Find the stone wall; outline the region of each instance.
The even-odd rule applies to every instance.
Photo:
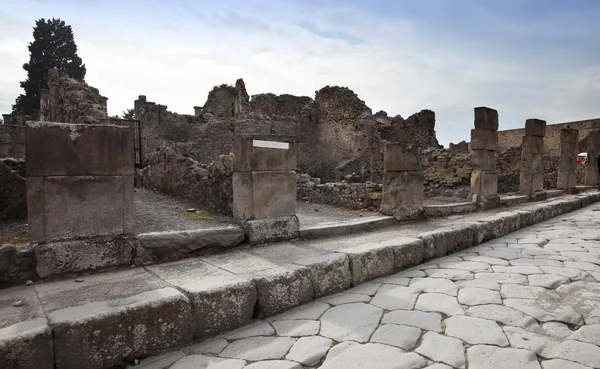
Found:
[[[17,219],[22,219],[27,218],[26,180],[25,179],[25,161],[21,159],[5,158],[0,160],[0,220]]]
[[[546,155],[559,156],[561,130],[565,128],[571,128],[579,130],[579,140],[580,142],[586,139],[590,131],[599,130],[600,128],[600,118],[594,119],[547,125],[544,140],[544,154]],[[522,142],[522,138],[525,133],[524,128],[500,131],[498,132],[499,136],[499,145],[500,151],[504,151],[512,147],[519,147]],[[583,146],[584,150],[585,152],[585,146]]]
[[[189,200],[201,208],[211,212],[227,215],[232,215],[233,192],[232,187],[232,157],[228,155],[221,155],[214,161],[207,164],[202,164],[192,158],[183,156],[171,147],[164,147],[147,158],[147,166],[136,174],[136,185],[142,187],[161,192],[173,196]]]
[[[0,127],[0,158],[12,157],[13,158],[25,158],[25,130],[23,125],[16,125],[2,124]]]
[[[287,94],[277,95],[270,93],[252,95],[250,102],[250,108],[253,113],[260,115],[265,115],[273,117],[293,117],[300,118],[302,114],[302,109],[313,100],[309,97],[305,96],[296,96]]]
[[[382,195],[382,185],[374,182],[350,183],[345,181],[339,182],[331,182],[322,184],[319,178],[311,178],[310,175],[303,174],[299,176],[297,192],[298,200],[307,201],[312,203],[316,203],[339,206],[350,209],[359,210],[366,209],[370,211],[379,211]]]

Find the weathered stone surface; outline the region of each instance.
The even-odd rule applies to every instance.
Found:
[[[283,359],[289,350],[295,342],[294,338],[286,337],[252,337],[250,338],[241,339],[229,344],[219,356],[223,357],[241,359],[255,361],[273,359]]]
[[[415,288],[424,292],[435,293],[441,293],[453,296],[457,296],[458,287],[451,281],[446,279],[434,278],[413,278],[410,283],[410,287]]]
[[[181,351],[176,351],[170,353],[145,359],[137,365],[136,364],[136,369],[162,369],[170,367],[171,365],[185,357],[185,353]]]
[[[540,369],[540,366],[534,353],[530,351],[511,348],[500,348],[492,346],[479,345],[468,348],[467,352],[467,356],[470,367],[480,369],[518,368],[529,369]]]
[[[20,166],[24,166],[24,160],[8,159],[0,160],[0,176],[2,180],[0,183],[0,210],[0,220],[13,219],[20,219],[27,218],[27,208],[26,185],[26,181],[19,171],[12,169],[12,165],[8,166],[10,161]]]
[[[371,301],[371,304],[382,308],[386,310],[395,310],[400,309],[411,310],[420,292],[420,290],[416,288],[407,287],[392,285],[383,285],[377,292]]]
[[[497,305],[487,305],[475,306],[468,309],[466,313],[467,315],[495,321],[506,325],[523,327],[527,327],[536,324],[536,320],[532,317],[522,312],[503,305]]]
[[[234,329],[250,322],[257,299],[257,292],[255,284],[252,280],[236,277],[213,277],[180,286],[181,290],[187,295],[192,306],[192,318],[195,337],[203,337],[218,332]]]
[[[349,340],[363,343],[368,341],[378,324],[383,313],[382,309],[371,305],[360,303],[353,303],[334,307],[325,312],[321,318],[321,335],[339,341],[345,341]]]
[[[304,337],[299,339],[292,347],[286,357],[286,359],[298,362],[303,365],[310,366],[317,365],[327,353],[334,342],[328,338],[318,337]]]
[[[544,154],[544,142],[543,137],[533,136],[523,136],[522,149],[522,154]]]
[[[254,363],[244,367],[244,369],[302,369],[301,365],[297,363],[284,360],[268,360],[270,361],[258,362]]]
[[[555,321],[563,322],[567,324],[580,324],[584,322],[580,314],[575,311],[571,306],[564,306],[556,300],[552,299],[544,300],[514,299],[505,299],[504,304],[531,316],[542,322]]]
[[[460,290],[458,294],[458,300],[461,304],[473,306],[474,305],[497,304],[501,304],[502,300],[500,295],[497,291],[493,291],[488,289],[480,288],[471,288],[467,287]]]
[[[134,239],[127,237],[106,237],[104,238],[95,238],[79,240],[60,241],[42,244],[34,244],[33,247],[35,255],[37,274],[42,278],[69,273],[98,270],[110,267],[120,266],[130,264],[132,259],[134,244]]]
[[[169,368],[172,369],[186,369],[205,368],[220,367],[230,369],[241,369],[245,366],[246,362],[244,360],[216,358],[214,357],[199,355],[191,355],[183,358],[178,361]]]
[[[497,132],[492,130],[476,128],[471,130],[471,137],[470,146],[471,150],[483,150],[498,151],[498,136]]]
[[[557,275],[547,274],[536,274],[528,276],[530,286],[540,286],[545,288],[554,289],[560,286],[560,285],[568,283],[569,279],[565,277]]]
[[[546,121],[537,119],[527,119],[525,125],[525,135],[532,136],[540,137],[544,137],[545,136],[546,128]]]
[[[583,326],[576,331],[571,334],[569,338],[571,339],[590,343],[600,347],[600,324],[595,324],[593,325]]]
[[[560,359],[555,359],[551,360],[547,360],[542,362],[542,369],[589,369],[589,367],[569,361]]]
[[[400,325],[405,325],[425,329],[423,330],[442,332],[441,315],[437,313],[430,313],[419,311],[413,311],[397,310],[385,314],[381,322],[383,324],[388,324],[390,323]]]
[[[494,131],[498,131],[499,123],[498,114],[497,110],[486,107],[475,107],[474,110],[474,124],[475,128]]]
[[[464,315],[464,311],[458,303],[456,298],[447,295],[435,293],[425,293],[420,295],[415,306],[415,309],[424,311],[435,312],[441,312],[449,316],[456,315]]]
[[[255,278],[256,286],[258,294],[258,311],[260,316],[267,317],[283,312],[292,308],[308,302],[314,299],[314,289],[306,268],[300,267],[293,270],[283,270],[277,269],[273,271],[267,271],[261,276]]]
[[[422,169],[420,159],[419,147],[416,145],[410,145],[394,143],[389,143],[385,145],[384,154],[384,162],[383,164],[384,172],[420,171]]]
[[[234,140],[234,156],[233,169],[237,172],[268,171],[295,171],[297,167],[296,143],[294,138],[289,136],[263,136],[237,135]],[[287,143],[288,149],[258,147],[252,145],[255,140],[276,142],[281,143]]]
[[[496,172],[491,172],[480,170],[474,170],[471,175],[471,193],[476,194],[481,197],[488,197],[497,196],[498,190],[497,186],[498,180],[498,176]]]
[[[265,321],[257,321],[257,322],[247,325],[235,330],[228,333],[223,336],[226,339],[230,341],[244,338],[260,336],[269,336],[274,334],[275,330],[272,325]]]
[[[224,348],[228,345],[228,341],[223,338],[215,338],[196,344],[184,349],[184,352],[188,354],[207,354],[216,355],[223,351]]]
[[[329,305],[319,301],[315,301],[289,310],[283,313],[268,319],[270,321],[293,320],[315,320],[319,319],[325,311],[331,307]]]
[[[367,303],[371,300],[370,296],[364,294],[346,293],[339,293],[328,297],[324,298],[319,301],[321,301],[329,304],[334,306],[358,302],[367,302]]]
[[[352,273],[353,285],[357,285],[363,282],[371,280],[380,277],[392,274],[394,271],[394,256],[392,247],[388,247],[378,244],[369,243],[356,247],[348,249],[344,249],[342,252],[348,255],[350,262],[350,266]]]
[[[296,187],[297,177],[295,171],[262,171],[258,172],[233,172],[233,213],[235,218],[244,221],[256,219],[286,217],[291,216],[295,216],[296,200]]]
[[[115,301],[98,302],[54,311],[48,314],[49,321],[52,327],[56,369],[87,367],[92,368],[107,367],[120,364],[124,360],[147,356],[190,342],[192,338],[191,315],[189,302],[187,298],[173,288],[169,287],[151,291]],[[115,356],[115,347],[122,347],[120,354]]]
[[[365,345],[353,345],[340,353],[334,356],[329,355],[320,369],[328,369],[349,368],[353,367],[360,368],[365,368],[370,367],[384,369],[393,369],[397,368],[414,369],[422,367],[427,364],[424,358],[414,353],[404,353],[399,349],[384,345],[374,343],[370,343]]]
[[[381,325],[375,332],[371,338],[370,342],[380,343],[400,348],[406,350],[410,350],[414,348],[421,335],[421,330],[417,328],[392,324]]]
[[[320,326],[320,322],[313,320],[284,320],[282,321],[276,321],[272,323],[278,336],[287,336],[294,337],[313,336],[318,334]]]
[[[445,320],[446,328],[445,333],[446,335],[458,338],[470,344],[487,344],[504,347],[509,345],[508,340],[501,329],[496,322],[489,320],[474,317],[462,316],[454,316]]]
[[[496,171],[496,156],[495,151],[485,150],[473,150],[471,153],[471,161],[473,169],[481,171],[494,172]]]
[[[384,246],[389,246],[393,248],[394,260],[394,266],[396,270],[420,264],[423,260],[424,256],[424,247],[423,242],[421,239],[409,237],[400,237],[380,242],[380,244]]]
[[[244,227],[246,234],[246,241],[250,244],[257,244],[298,238],[299,232],[299,222],[297,217],[294,215],[292,216],[275,218],[257,219],[245,222]]]
[[[383,178],[383,189],[380,213],[387,215],[392,215],[399,220],[415,219],[421,216],[423,211],[424,187],[424,174],[419,171],[405,172],[385,172]]]
[[[307,267],[309,271],[309,275],[315,290],[315,298],[326,296],[348,289],[352,283],[352,275],[350,269],[348,256],[344,254],[335,253],[325,255],[306,258],[295,261],[294,263],[300,265]]]
[[[444,336],[433,332],[428,332],[423,337],[421,345],[414,351],[432,360],[450,365],[454,367],[463,367],[465,364],[465,357],[463,344],[459,339]]]
[[[54,368],[54,364],[52,334],[45,318],[38,318],[17,323],[6,327],[0,328],[0,362],[4,368],[11,369],[35,369]]]

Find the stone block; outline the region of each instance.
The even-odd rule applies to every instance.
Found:
[[[419,147],[416,145],[410,145],[394,143],[389,143],[385,145],[384,158],[384,172],[418,171],[422,170],[420,159]]]
[[[233,175],[233,210],[235,218],[243,221],[254,219],[270,218],[290,216],[294,216],[296,207],[296,193],[297,177],[295,172],[291,171],[285,172],[235,172]]]
[[[481,150],[498,151],[498,135],[497,131],[495,131],[484,129],[477,128],[471,130],[471,139],[470,146],[471,150]]]
[[[315,295],[308,269],[303,267],[292,269],[275,268],[275,270],[267,270],[263,274],[255,278],[256,286],[258,294],[258,313],[260,318],[269,317],[281,313],[295,307],[309,302],[314,299]]]
[[[588,144],[599,145],[600,145],[600,130],[595,130],[597,131],[592,131],[588,133]]]
[[[565,143],[576,144],[578,143],[578,130],[570,128],[566,128],[568,129],[562,129],[560,139],[561,143]]]
[[[436,239],[436,242],[446,242],[446,248],[448,254],[469,248],[475,245],[477,228],[474,224],[466,223],[464,224],[447,227],[442,229],[442,232],[435,234],[434,237],[438,238],[445,237],[444,241]]]
[[[71,124],[43,122],[27,123],[26,132],[26,169],[27,177],[40,176],[83,176],[134,175],[134,157],[133,152],[134,132],[132,127],[95,124]]]
[[[217,277],[216,276],[203,279],[199,281],[180,286],[180,288],[189,299],[192,307],[192,320],[188,323],[193,328],[195,337],[199,338],[238,328],[251,322],[258,295],[255,282],[249,278],[229,276]]]
[[[523,136],[522,147],[522,155],[529,154],[544,154],[544,138],[537,136]]]
[[[543,190],[544,178],[543,173],[534,173],[521,170],[520,175],[520,179],[519,192],[523,194],[530,195],[535,192]]]
[[[433,234],[429,232],[423,233],[418,235],[417,237],[422,240],[423,244],[423,261],[427,261],[436,257],[436,246]],[[445,252],[442,254],[445,255]],[[441,256],[443,255],[438,255]]]
[[[28,204],[32,204],[29,217],[30,239],[35,242],[47,242],[74,238],[124,234],[124,218],[132,219],[129,214],[133,214],[133,191],[125,193],[124,177],[120,176],[72,177],[59,177],[44,177],[43,181],[35,180],[27,183]],[[32,203],[42,198],[41,205]]]
[[[523,153],[521,160],[521,171],[524,171],[534,173],[542,173],[543,175],[544,169],[544,162],[542,154],[527,154]]]
[[[499,127],[499,123],[498,114],[497,110],[485,107],[476,107],[474,110],[474,117],[475,115],[474,124],[475,128],[480,129],[495,131],[497,131]]]
[[[497,196],[497,189],[498,177],[496,172],[489,172],[478,170],[473,170],[471,174],[471,194],[478,194],[478,201],[480,197],[481,198],[492,197]]]
[[[424,255],[424,243],[422,239],[409,237],[400,237],[381,242],[380,245],[392,247],[394,258],[394,266],[395,270],[418,265],[423,261]]]
[[[539,192],[544,190],[544,178],[543,173],[533,173],[532,178],[532,192]]]
[[[525,135],[528,136],[544,137],[545,136],[546,128],[546,121],[537,119],[528,119],[526,120],[525,129]]]
[[[492,171],[492,172],[496,170],[496,156],[495,151],[485,150],[473,150],[471,153],[471,162],[474,169],[484,171]]]
[[[244,228],[246,235],[246,242],[252,245],[269,242],[273,242],[283,240],[295,239],[299,237],[299,222],[297,217],[294,215],[292,216],[282,217],[250,220],[244,223]]]
[[[41,244],[33,244],[35,256],[37,274],[42,278],[58,275],[97,270],[130,264],[133,256],[134,239],[126,237],[118,237],[110,238],[106,237],[104,238],[94,238],[78,240],[60,241]]]
[[[52,334],[45,318],[36,318],[38,319],[28,320],[0,329],[0,366],[4,369],[54,369],[54,363]]]
[[[290,136],[243,136],[237,135],[234,140],[234,149],[233,171],[238,172],[265,171],[295,171],[297,168],[297,155],[295,138]],[[270,147],[256,147],[258,146],[272,146]]]
[[[559,170],[557,177],[557,189],[561,189],[565,190],[567,189],[574,188],[575,187],[571,187],[571,183],[570,178],[572,177],[576,180],[575,176],[570,176],[572,175],[567,171],[561,171]]]
[[[353,286],[356,286],[364,282],[394,273],[394,256],[393,247],[372,243],[368,243],[354,248],[346,249],[339,251],[348,255],[350,262],[350,268],[352,272]]]
[[[423,213],[424,185],[424,174],[421,172],[384,172],[381,209],[381,213],[387,215],[392,215],[397,219],[402,220],[419,218]]]
[[[352,276],[347,255],[338,253],[329,254],[305,258],[296,261],[293,263],[307,267],[309,271],[309,276],[313,285],[315,294],[315,298],[331,295],[335,293],[340,292],[351,287],[352,283]]]
[[[54,341],[55,369],[84,368],[104,368],[121,365],[125,362],[159,353],[191,342],[192,338],[191,311],[188,299],[174,288],[167,287],[142,293],[118,300],[90,303],[80,306],[66,308],[49,313],[48,317],[52,330]]]

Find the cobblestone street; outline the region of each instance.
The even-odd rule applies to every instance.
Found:
[[[138,367],[182,369],[193,368],[229,369],[370,368],[418,368],[441,369],[450,368],[489,369],[508,368],[579,369],[600,367],[600,208],[599,204],[556,218],[467,250],[434,260],[391,276],[372,281],[212,339],[163,356],[142,361]]]

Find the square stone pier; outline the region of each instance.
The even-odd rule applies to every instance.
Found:
[[[479,207],[484,208],[490,208],[498,206],[501,203],[498,195],[498,177],[496,169],[496,153],[498,150],[498,129],[499,125],[498,112],[494,109],[486,107],[476,107],[474,110],[474,124],[475,128],[471,130],[471,140],[470,144],[472,167],[470,195],[475,195]]]
[[[587,164],[585,170],[585,175],[584,184],[588,186],[597,186],[599,183],[599,176],[596,156],[600,151],[600,131],[593,131],[588,134],[587,159]]]
[[[544,190],[544,162],[543,158],[544,148],[544,138],[546,130],[546,121],[537,119],[527,119],[525,127],[525,132],[522,143],[522,152],[520,174],[520,180],[519,193],[529,196],[532,196]]]
[[[133,197],[134,173],[133,128],[108,125],[69,124],[45,122],[28,122],[26,128],[26,165],[29,236],[36,254],[36,267],[39,277],[100,268],[128,263],[131,256],[131,243],[124,239],[133,234]]]
[[[410,145],[395,143],[390,143],[385,145],[384,154],[384,168],[382,201],[380,211],[382,214],[394,216],[398,220],[406,220],[420,218],[423,214],[424,184],[424,176],[420,160],[419,146],[414,145]]]
[[[568,190],[574,189],[577,185],[577,177],[576,173],[578,149],[578,130],[570,128],[561,129],[560,144],[560,153],[558,167],[557,189]]]
[[[246,241],[251,244],[256,244],[299,237],[299,225],[296,210],[297,177],[296,173],[297,161],[297,152],[295,138],[288,136],[274,136],[239,135],[234,140],[233,183],[233,208],[234,218],[243,223],[246,234]]]

